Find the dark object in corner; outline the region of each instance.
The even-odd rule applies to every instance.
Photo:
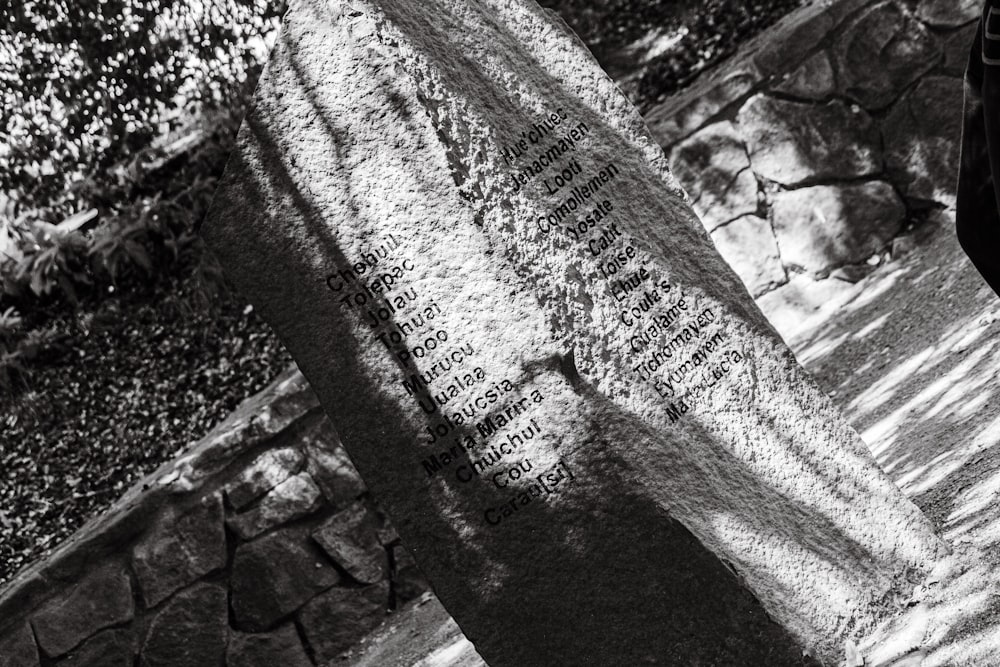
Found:
[[[971,50],[965,77],[964,113],[956,211],[956,230],[961,246],[992,289],[1000,296],[1000,181],[1000,95],[1000,0],[986,0]]]

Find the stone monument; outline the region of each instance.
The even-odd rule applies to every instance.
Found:
[[[331,417],[352,459],[450,613],[490,665],[810,664],[803,652],[826,659],[840,656],[844,642],[895,611],[893,606],[947,551],[925,518],[880,471],[863,442],[800,367],[717,252],[635,109],[561,20],[527,0],[303,0],[292,5],[202,233],[230,276],[281,336]]]

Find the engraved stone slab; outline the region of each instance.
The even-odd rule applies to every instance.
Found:
[[[203,231],[231,276],[283,338],[318,396],[358,470],[442,601],[488,664],[802,664],[802,646],[835,661],[849,627],[868,627],[945,551],[927,521],[876,466],[863,442],[800,369],[715,248],[691,210],[640,116],[576,38],[547,12],[527,0],[321,1],[293,4]]]

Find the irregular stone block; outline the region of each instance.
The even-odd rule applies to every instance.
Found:
[[[269,491],[301,470],[305,458],[300,450],[294,447],[284,447],[279,449],[269,450],[259,456],[233,480],[225,486],[226,495],[231,505],[238,510]]]
[[[756,95],[748,100],[738,113],[738,122],[750,150],[750,159],[754,172],[768,179],[786,185],[795,185],[810,180],[826,178],[853,178],[877,173],[881,165],[879,131],[870,116],[861,109],[849,107],[839,100],[820,105],[787,101],[763,95]]]
[[[228,637],[227,589],[215,584],[201,583],[184,590],[175,595],[151,621],[141,652],[140,664],[144,667],[204,667],[208,665],[221,665],[224,659]]]
[[[758,205],[758,184],[750,169],[750,163],[744,143],[731,122],[725,121],[708,126],[675,146],[671,153],[670,164],[676,177],[693,201],[693,206],[708,231],[742,215],[756,212]]]
[[[388,559],[386,551],[379,541],[377,519],[366,507],[363,503],[356,503],[331,517],[312,533],[313,539],[317,541],[331,558],[356,580],[362,583],[375,583],[388,577]]]
[[[820,43],[834,26],[834,19],[826,12],[810,8],[791,13],[767,31],[768,38],[763,40],[761,46],[753,56],[754,61],[761,71],[771,75],[787,71],[790,64],[800,62]]]
[[[30,618],[39,646],[51,657],[61,656],[101,629],[131,620],[134,615],[133,595],[129,576],[123,565],[112,562],[89,570],[81,580],[70,586],[64,595],[48,602]]]
[[[813,317],[834,317],[841,305],[857,293],[854,284],[844,281],[830,278],[817,279],[805,274],[789,274],[789,282],[763,295],[756,301],[769,320],[785,339],[789,339],[804,327]]]
[[[282,618],[293,612],[312,597],[339,582],[341,577],[333,565],[329,563],[309,537],[306,529],[297,527],[279,530],[254,541],[240,545],[235,554],[230,581],[234,615],[239,628],[255,632],[267,630]]]
[[[963,78],[969,61],[971,48],[978,24],[972,24],[951,32],[943,40],[943,48],[945,56],[942,68],[943,73],[960,79]]]
[[[130,630],[110,629],[99,632],[66,656],[65,660],[59,663],[60,667],[134,667],[135,649]]]
[[[308,457],[307,470],[328,501],[335,507],[342,507],[352,503],[367,490],[365,485],[342,445],[329,419],[323,418],[303,434],[301,443]]]
[[[432,588],[426,577],[417,565],[409,551],[403,545],[395,545],[393,549],[393,590],[398,602],[413,600]]]
[[[19,623],[0,638],[0,667],[39,667],[39,654],[31,628],[26,620]]]
[[[836,91],[836,85],[833,68],[828,52],[824,50],[816,53],[811,56],[773,87],[775,91],[792,96],[812,100],[821,100],[827,98]]]
[[[645,116],[652,133],[662,145],[668,146],[698,130],[732,103],[748,94],[763,78],[752,62],[744,62],[716,73],[710,73],[704,82],[696,83],[691,89],[669,100],[664,104],[653,109]]]
[[[232,632],[226,655],[226,667],[313,667],[312,663],[305,652],[294,624],[288,623],[268,633],[252,634]]]
[[[309,514],[316,510],[321,504],[322,494],[307,472],[302,472],[287,479],[272,489],[256,506],[245,512],[231,516],[227,520],[228,525],[243,539],[250,539],[270,529]]]
[[[147,608],[154,606],[178,589],[195,581],[205,574],[225,566],[227,557],[225,529],[223,524],[224,514],[220,494],[214,494],[201,500],[197,506],[177,518],[170,510],[160,516],[154,525],[133,549],[133,567]]]
[[[302,608],[298,616],[303,632],[312,649],[317,662],[322,663],[333,660],[343,651],[358,641],[381,624],[387,612],[389,588],[388,581],[361,588],[334,588],[312,600]]]
[[[740,277],[750,294],[755,297],[785,282],[787,277],[779,255],[777,244],[769,220],[748,214],[713,231],[711,235],[718,251]]]
[[[380,543],[384,546],[395,544],[400,539],[396,530],[387,519],[384,519],[378,530],[378,538]]]
[[[885,140],[887,177],[908,198],[938,202],[950,207],[955,205],[962,128],[963,82],[958,78],[930,76],[923,79],[892,108],[883,122],[883,133]]]
[[[838,0],[830,2],[825,2],[825,7],[823,11],[832,21],[833,30],[839,27],[845,20],[855,15],[867,6],[873,5],[878,0]]]
[[[856,100],[868,109],[877,109],[885,107],[898,97],[902,90],[934,66],[940,57],[940,50],[935,40],[926,28],[895,2],[888,1],[874,5],[846,23],[832,49],[838,72],[840,92]]]
[[[983,3],[979,0],[918,0],[915,10],[915,14],[921,21],[936,27],[954,27],[977,21],[980,15]]]
[[[815,276],[826,276],[834,267],[844,264],[862,263],[874,253],[884,247],[899,230],[904,222],[905,208],[892,187],[885,182],[875,181],[859,184],[807,187],[774,195],[772,203],[772,222],[782,260],[786,266],[799,266]]]

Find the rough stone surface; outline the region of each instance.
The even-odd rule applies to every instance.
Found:
[[[334,588],[310,601],[299,613],[299,622],[317,660],[321,662],[334,660],[340,653],[351,646],[357,639],[378,627],[385,618],[388,605],[389,587],[388,581],[361,588]]]
[[[91,570],[61,597],[51,600],[30,618],[40,647],[50,656],[61,656],[101,629],[133,619],[134,611],[133,596],[128,573],[122,565],[112,562]]]
[[[239,473],[237,477],[225,487],[226,495],[231,505],[238,510],[269,491],[301,470],[304,460],[302,452],[294,447],[284,447],[279,449],[269,450],[260,455],[252,464]]]
[[[307,472],[300,472],[277,485],[255,506],[244,512],[232,516],[226,521],[241,539],[250,539],[270,529],[311,513],[317,509],[322,499],[321,492]]]
[[[0,667],[39,667],[39,656],[31,628],[27,622],[21,622],[0,637]]]
[[[335,507],[342,507],[350,504],[367,490],[360,476],[340,442],[332,425],[328,419],[324,418],[309,429],[303,436],[303,445],[308,457],[307,470],[327,500]]]
[[[750,294],[755,297],[785,282],[787,278],[780,258],[776,241],[768,220],[749,214],[719,228],[712,232],[712,239],[721,255],[740,277]]]
[[[432,661],[428,656],[446,656],[447,667],[488,667],[437,598],[430,593],[393,611],[383,624],[369,635],[362,644],[351,647],[350,667],[431,667]],[[411,631],[414,627],[422,629],[417,633]]]
[[[824,50],[816,53],[811,56],[795,69],[791,71],[783,81],[774,87],[775,91],[796,97],[812,100],[822,100],[827,98],[836,91],[836,84],[833,67],[828,53]]]
[[[942,69],[945,74],[959,78],[963,77],[969,61],[971,48],[977,27],[976,23],[951,32],[943,39],[944,61]]]
[[[430,585],[423,573],[417,565],[409,551],[403,545],[395,545],[393,549],[393,591],[397,600],[403,602],[417,598],[430,589]]]
[[[225,566],[227,557],[222,502],[219,494],[213,494],[179,517],[169,511],[163,514],[133,551],[133,566],[146,607],[151,607],[156,605],[176,590],[193,582],[205,574]]]
[[[341,11],[335,6],[299,4],[288,14],[202,233],[234,281],[281,336],[306,375],[364,479],[450,612],[489,664],[796,664],[803,652],[773,618],[830,663],[842,652],[845,628],[877,622],[873,601],[906,594],[945,550],[926,519],[884,475],[859,437],[801,370],[713,247],[637,112],[572,34],[527,0],[380,2]],[[298,616],[313,648],[331,634],[312,631],[348,588],[337,587],[310,601]],[[666,354],[663,326],[690,332]]]
[[[941,54],[934,38],[920,22],[894,2],[888,1],[874,5],[860,13],[856,18],[846,23],[833,49],[838,73],[840,91],[871,109],[885,107],[898,97],[904,88],[935,65]]]
[[[790,63],[800,63],[834,26],[834,19],[827,13],[806,10],[787,16],[776,26],[762,36],[763,45],[753,54],[753,60],[764,73],[773,74],[786,71]]]
[[[285,528],[240,546],[235,553],[231,579],[232,606],[238,629],[256,632],[267,630],[282,618],[293,612],[312,597],[340,581],[340,575],[311,540],[305,528]]]
[[[941,203],[950,207],[955,205],[962,125],[963,81],[949,77],[926,77],[893,107],[883,123],[886,151],[886,165],[889,178],[903,193],[906,197]]]
[[[786,185],[795,185],[811,180],[829,178],[847,179],[874,174],[879,170],[881,160],[878,129],[868,114],[860,109],[850,107],[838,100],[818,105],[781,100],[764,95],[755,95],[739,110],[738,121],[750,150],[750,158],[755,172],[768,179]]]
[[[173,597],[153,619],[149,626],[141,652],[140,664],[144,667],[203,667],[223,664],[228,636],[227,590],[220,585],[201,583],[184,590]]]
[[[363,503],[355,503],[331,517],[312,533],[312,538],[318,542],[326,553],[352,577],[359,582],[369,584],[378,582],[388,577],[388,560],[386,551],[379,542],[377,519]]]
[[[711,73],[701,82],[697,83],[689,90],[678,96],[676,100],[651,112],[647,118],[651,130],[662,144],[669,145],[689,135],[705,125],[728,105],[748,94],[761,79],[761,75],[752,62],[742,62],[737,66],[720,73]]]
[[[919,0],[915,9],[916,16],[922,21],[930,25],[940,27],[951,27],[963,25],[977,20],[981,12],[983,3],[978,0]]]
[[[60,667],[133,667],[135,659],[135,648],[129,631],[120,629],[108,629],[100,632],[85,642],[66,656],[65,660],[59,663]]]
[[[313,666],[304,649],[294,624],[288,623],[271,632],[258,634],[248,634],[237,632],[231,633],[229,645],[226,654],[226,667],[309,667]]]
[[[758,205],[758,184],[751,171],[745,145],[730,121],[725,121],[707,127],[674,147],[670,157],[670,163],[674,173],[691,198],[696,212],[709,231],[724,223],[743,215],[756,212]]]
[[[816,186],[780,193],[774,196],[772,209],[773,227],[784,264],[801,267],[815,276],[823,276],[836,266],[863,262],[875,252],[883,248],[901,228],[905,214],[904,206],[890,185],[880,180],[861,184],[837,186]]]

